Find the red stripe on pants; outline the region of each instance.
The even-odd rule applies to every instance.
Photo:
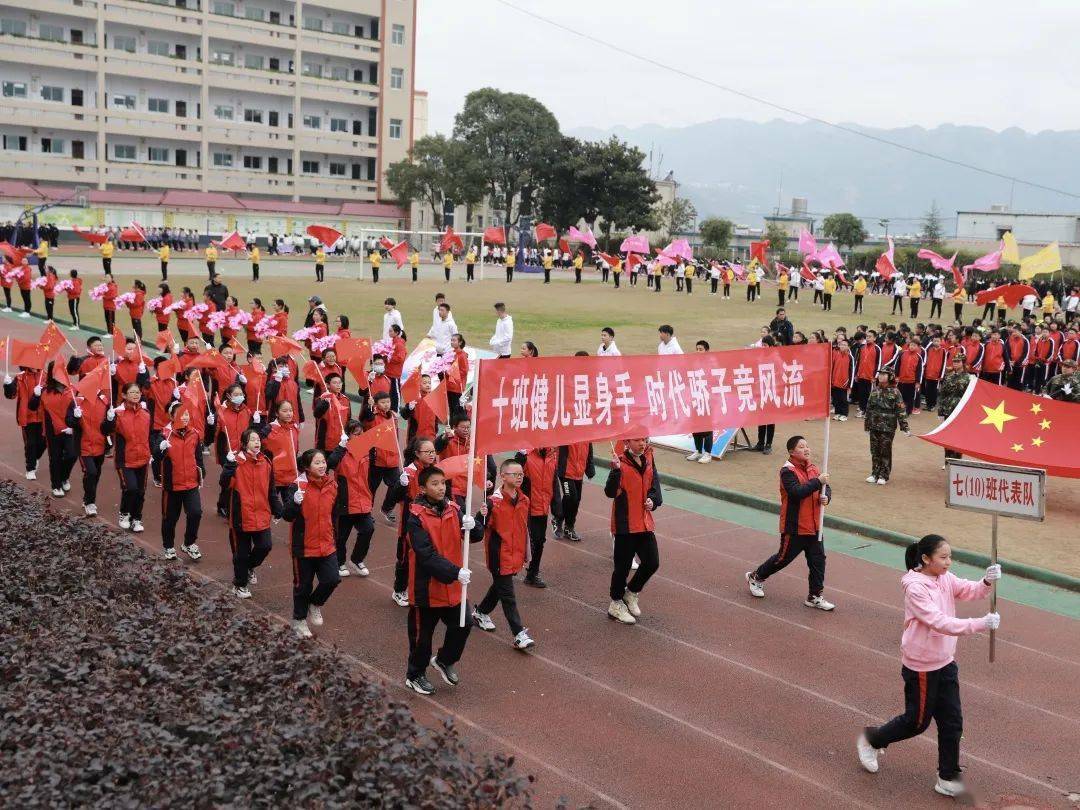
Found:
[[[927,672],[918,672],[919,701],[919,707],[917,719],[917,725],[921,728],[925,715],[927,696]]]

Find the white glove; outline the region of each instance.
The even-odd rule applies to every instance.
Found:
[[[466,568],[460,568],[457,576],[457,580],[464,585],[469,585],[471,578],[471,571]]]
[[[41,385],[36,385],[33,389],[34,396],[41,396],[43,390]]]
[[[179,400],[181,396],[181,394],[179,388],[174,388],[173,392],[172,393],[172,398],[175,399]]]
[[[212,413],[207,415],[206,421],[208,425],[214,425],[216,421],[216,416]]]
[[[241,373],[242,374],[238,374],[238,380],[240,384],[245,385],[247,384],[247,380],[246,376]]]
[[[281,369],[280,372],[282,378],[288,378],[290,375],[290,369],[286,366]]]
[[[348,444],[349,438],[348,434],[342,433],[340,437],[339,444],[340,446],[344,447]]]
[[[296,504],[302,504],[304,498],[304,494],[302,490],[298,489],[294,494],[293,499]]]
[[[987,613],[984,618],[987,628],[991,630],[996,630],[1000,627],[1001,619],[1000,614],[995,612]]]
[[[142,410],[147,410],[147,403],[144,401],[140,401],[139,405]]]
[[[226,455],[226,460],[231,463],[236,463],[236,457],[235,453],[230,450]]]
[[[985,582],[992,582],[998,580],[1002,577],[1002,569],[1000,564],[993,564],[987,567],[984,578]]]
[[[9,375],[5,375],[4,380],[4,384],[7,385],[11,384],[14,380],[14,378],[13,377]]]
[[[207,350],[211,350],[213,349],[213,345],[209,342],[204,342],[204,345]]]
[[[175,343],[174,344],[174,352],[175,354],[179,354],[183,351],[183,347],[181,343],[177,342]]]
[[[468,404],[472,401],[468,394],[463,394],[460,398],[460,404],[463,406]]]
[[[75,407],[73,410],[73,416],[77,419],[81,419],[83,413],[81,408]]]
[[[261,422],[261,415],[259,412],[255,412],[252,417],[252,421],[256,424],[262,423]]]
[[[143,374],[147,373],[147,368],[144,362],[140,362],[140,363],[138,367],[138,372],[139,374]]]
[[[374,380],[375,376],[374,372],[369,372],[368,377],[368,381],[370,382]]]
[[[462,516],[461,522],[462,524],[462,529],[465,531],[471,531],[475,526],[475,519],[470,515],[466,514]]]
[[[159,446],[160,451],[164,452],[168,450],[171,446],[170,442],[166,439],[161,442]]]
[[[406,473],[402,472],[399,478],[399,483],[403,486],[408,486],[409,482],[409,477]]]
[[[407,406],[410,410],[415,410],[416,403],[415,399],[414,401],[410,401]]]
[[[111,375],[115,375],[117,368],[117,364],[115,363],[110,363],[109,366],[109,371]]]

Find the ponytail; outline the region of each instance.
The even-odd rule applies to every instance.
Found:
[[[922,559],[924,556],[930,557],[942,543],[948,542],[943,536],[936,534],[930,534],[923,537],[918,541],[909,545],[905,551],[905,565],[908,570],[913,570],[923,565]]]

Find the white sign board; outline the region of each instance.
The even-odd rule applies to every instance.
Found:
[[[959,459],[948,459],[947,464],[946,507],[1030,520],[1043,521],[1045,514],[1045,470],[1025,468]]]

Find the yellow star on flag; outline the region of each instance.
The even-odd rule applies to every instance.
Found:
[[[1031,442],[1032,446],[1037,447],[1041,447],[1044,442],[1044,440],[1040,438],[1036,437]]]
[[[982,425],[992,425],[1002,434],[1005,422],[1018,418],[1005,412],[1005,403],[1003,399],[999,405],[992,409],[984,405],[981,406],[986,414],[985,418],[978,424]]]
[[[1051,426],[1051,421],[1045,419],[1040,422],[1040,426],[1042,430],[1048,430]]]
[[[1033,404],[1031,407],[1031,413],[1038,415],[1042,412],[1042,406],[1038,404]]]
[[[1013,444],[1011,449],[1015,452],[1021,452],[1023,449],[1023,445],[1021,444]]]

